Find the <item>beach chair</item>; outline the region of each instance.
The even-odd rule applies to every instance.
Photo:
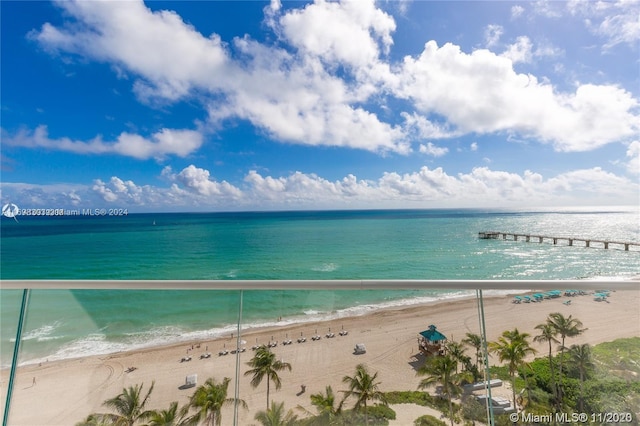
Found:
[[[522,302],[522,298],[520,296],[516,295],[513,300],[512,303],[519,304]]]
[[[526,295],[524,297],[524,302],[526,303],[530,303],[532,300],[530,296]]]

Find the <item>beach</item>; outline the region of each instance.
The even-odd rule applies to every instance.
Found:
[[[266,408],[266,381],[256,388],[250,386],[250,377],[245,377],[246,365],[253,355],[252,346],[276,340],[280,343],[273,350],[281,361],[291,363],[292,371],[281,371],[282,388],[278,390],[271,386],[270,398],[303,415],[296,407],[300,406],[314,412],[308,396],[323,391],[330,384],[340,399],[345,388],[342,378],[353,373],[357,364],[364,363],[371,373],[377,372],[381,391],[416,390],[421,377],[416,376],[416,368],[424,361],[417,348],[417,334],[432,323],[451,340],[461,341],[467,332],[479,333],[477,304],[473,297],[459,300],[439,301],[417,306],[385,309],[364,315],[321,322],[251,330],[241,335],[247,351],[240,354],[239,373],[239,395],[248,405],[248,410],[239,409],[238,424],[253,424],[255,413]],[[166,409],[173,400],[185,405],[195,388],[181,389],[187,375],[197,374],[198,386],[211,376],[219,382],[225,377],[230,377],[229,398],[235,394],[236,356],[231,354],[220,356],[218,351],[236,348],[237,334],[219,339],[176,344],[135,351],[49,362],[19,367],[15,381],[10,420],[11,425],[69,425],[81,421],[90,413],[109,411],[101,406],[104,400],[115,396],[127,387],[143,383],[146,388],[156,382],[147,409]],[[542,302],[514,304],[512,296],[494,296],[485,298],[484,304],[487,339],[493,341],[504,331],[515,328],[536,336],[535,326],[545,321],[549,313],[558,312],[578,318],[587,329],[581,336],[567,340],[567,345],[586,343],[594,344],[626,337],[640,336],[640,289],[613,291],[607,301],[598,302],[590,295],[549,299]],[[223,424],[232,424],[234,410],[227,406],[222,413]],[[7,369],[2,371],[2,399],[6,398]],[[545,356],[547,349],[545,344],[532,343],[540,356]],[[353,354],[356,343],[366,344],[366,354]],[[317,331],[323,338],[314,342],[311,338]],[[289,346],[280,344],[287,338],[294,340]],[[210,358],[199,358],[207,351],[213,354]],[[307,337],[305,343],[297,343],[299,336]],[[180,362],[184,356],[191,356],[192,361]],[[325,337],[329,330],[336,335],[332,338]],[[345,337],[338,334],[341,330],[349,331]],[[469,348],[466,353],[473,356],[473,349]],[[301,394],[301,384],[307,387]],[[490,362],[498,363],[494,356]]]

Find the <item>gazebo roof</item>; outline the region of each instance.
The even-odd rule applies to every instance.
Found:
[[[447,340],[446,336],[436,330],[436,326],[434,325],[430,325],[428,329],[418,333],[422,336],[427,340],[431,342],[435,342],[440,341]]]

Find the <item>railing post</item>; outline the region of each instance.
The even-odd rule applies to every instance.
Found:
[[[20,311],[20,315],[18,319],[18,323],[12,361],[9,378],[7,386],[7,392],[3,420],[3,426],[7,426],[10,412],[10,406],[14,382],[17,367],[20,345],[22,338],[22,331],[24,323],[26,319],[27,307],[30,291],[29,289],[24,289],[22,299]]]

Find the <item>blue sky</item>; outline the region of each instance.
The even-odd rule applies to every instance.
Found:
[[[366,1],[347,2],[212,1],[168,2],[1,2],[1,60],[2,204],[12,202],[23,208],[128,208],[131,212],[302,209],[495,207],[520,208],[599,205],[639,205],[640,145],[639,3],[635,1],[508,2]]]

